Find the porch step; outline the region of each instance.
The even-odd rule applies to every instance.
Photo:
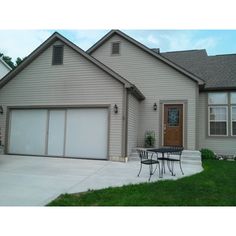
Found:
[[[199,151],[191,150],[184,150],[182,153],[182,162],[188,164],[186,163],[191,164],[189,163],[196,165],[194,164],[198,165],[201,165],[202,161],[201,163],[201,153]],[[129,161],[137,161],[139,160],[139,156],[136,149],[133,149],[133,150],[129,157]]]

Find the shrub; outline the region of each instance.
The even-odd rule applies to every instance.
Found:
[[[145,135],[145,146],[146,148],[150,148],[154,147],[155,143],[155,132],[153,131],[147,131]]]
[[[215,154],[212,150],[208,149],[202,149],[200,150],[202,159],[215,159],[216,155]]]

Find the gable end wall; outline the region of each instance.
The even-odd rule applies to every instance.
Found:
[[[76,105],[105,104],[110,106],[109,149],[109,158],[122,156],[122,130],[123,96],[124,86],[119,82],[69,47],[64,45],[64,56],[63,65],[52,66],[52,45],[41,54],[30,64],[14,78],[5,85],[0,91],[0,100],[4,110],[3,115],[0,115],[0,124],[3,144],[5,144],[6,126],[7,122],[6,118],[7,110],[7,106],[39,106]],[[114,115],[113,108],[115,103],[119,108],[119,113]],[[62,44],[58,40],[55,44]]]
[[[187,149],[196,149],[196,103],[198,92],[198,84],[186,76],[182,74],[136,46],[132,44],[118,35],[114,35],[92,53],[92,56],[99,60],[106,65],[137,86],[139,90],[143,93],[146,99],[140,103],[139,113],[138,146],[143,146],[145,133],[147,130],[151,130],[155,131],[156,137],[156,146],[160,146],[162,143],[160,132],[160,114],[161,112],[160,101],[187,101],[187,105],[186,109],[187,114],[186,127],[187,129],[185,138],[187,143],[185,147]],[[120,55],[115,56],[111,56],[111,43],[115,41],[120,41]],[[153,105],[156,102],[158,106],[157,111],[153,111]]]

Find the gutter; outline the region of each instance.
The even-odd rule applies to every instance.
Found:
[[[135,96],[139,101],[141,101],[145,99],[145,97],[142,93],[136,86],[132,84],[131,86],[127,88],[129,92]]]
[[[213,87],[211,88],[212,87],[208,88],[201,87],[203,88],[200,87],[200,92],[204,92],[213,91],[211,92],[218,91],[235,91],[236,89],[236,87],[234,86],[232,87]]]

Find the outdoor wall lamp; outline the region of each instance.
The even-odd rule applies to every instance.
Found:
[[[0,114],[3,114],[3,108],[4,107],[0,106]]]
[[[114,106],[114,113],[117,114],[118,112],[118,107],[116,103]]]
[[[155,111],[157,110],[157,105],[158,104],[154,103],[153,108],[154,112]]]

